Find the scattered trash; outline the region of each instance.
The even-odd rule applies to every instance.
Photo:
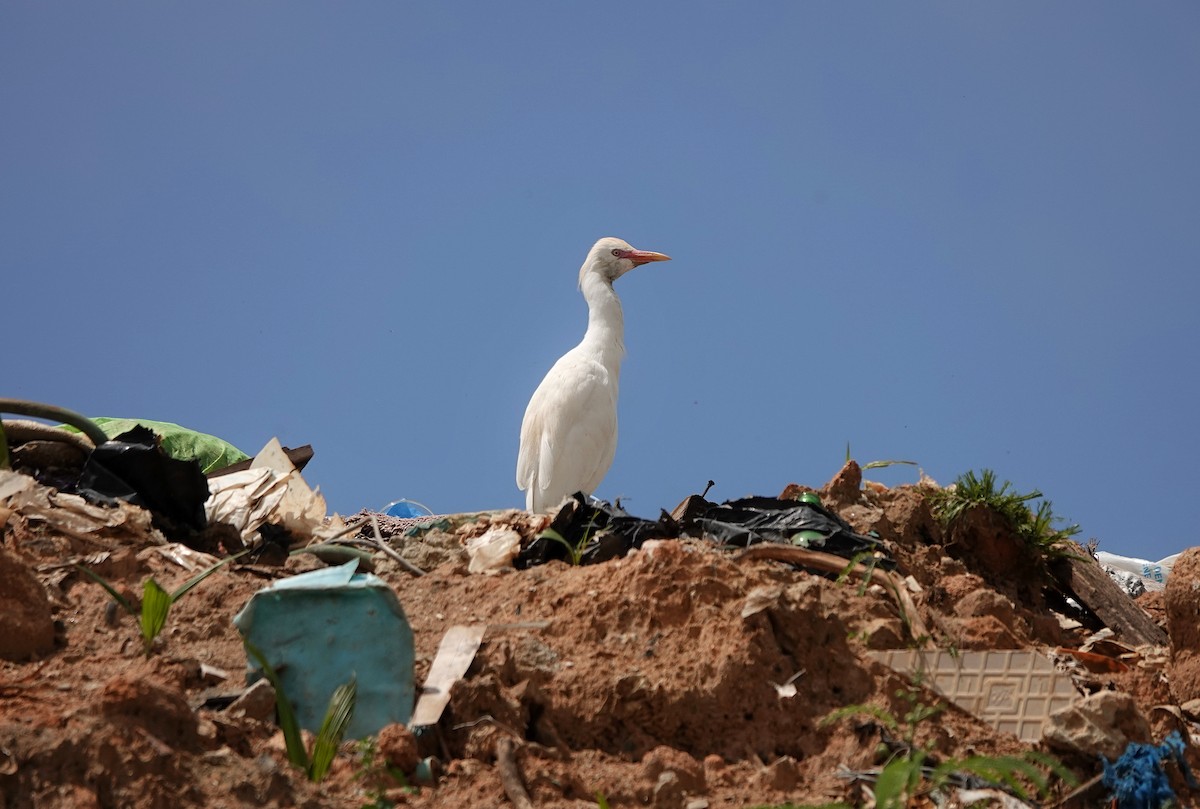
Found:
[[[412,714],[414,649],[412,631],[397,598],[388,585],[374,575],[356,573],[357,560],[338,567],[320,570],[283,579],[256,593],[233,621],[245,638],[260,650],[277,672],[302,728],[317,731],[334,690],[354,677],[358,688],[357,706],[347,734],[356,739],[372,734],[389,723],[406,723]],[[248,661],[250,680],[260,677],[259,667]]]
[[[170,458],[183,461],[196,461],[204,474],[222,469],[249,458],[247,454],[226,441],[215,436],[195,431],[174,423],[142,419],[95,417],[90,420],[111,440],[123,435],[136,428],[146,429],[154,433],[163,452]],[[66,429],[78,429],[73,426]]]
[[[580,565],[595,564],[624,556],[632,549],[640,548],[647,540],[679,537],[679,527],[669,515],[664,514],[655,522],[631,516],[620,507],[598,500],[586,498],[578,492],[561,507],[551,522],[550,528],[570,546],[576,549]],[[563,543],[543,536],[528,544],[518,555],[514,566],[522,569],[552,561],[566,559],[570,553]]]
[[[468,541],[466,547],[469,559],[468,571],[472,573],[496,573],[512,567],[512,563],[520,551],[521,535],[510,527],[493,527],[483,534]]]
[[[147,508],[160,522],[160,528],[170,536],[181,531],[200,532],[207,526],[204,505],[209,496],[208,483],[198,463],[171,458],[163,452],[154,433],[146,427],[135,427],[96,447],[86,461],[77,486],[78,493],[90,501],[108,505],[123,501]]]
[[[147,537],[151,542],[166,543],[165,539],[152,528],[152,519],[149,511],[129,503],[117,502],[110,508],[93,505],[79,495],[65,494],[43,485],[27,475],[8,470],[0,470],[0,505],[34,522],[39,522],[66,536],[84,543],[91,549],[98,547],[109,548],[110,544],[104,538],[105,534],[121,531]]]
[[[1146,591],[1161,591],[1164,587],[1174,563],[1180,554],[1174,554],[1156,562],[1113,554],[1101,551],[1096,553],[1096,559],[1121,587],[1131,596],[1137,596]]]
[[[882,550],[882,543],[877,539],[857,533],[838,515],[821,505],[813,492],[797,501],[763,497],[749,497],[718,504],[711,503],[697,496],[688,497],[676,510],[674,515],[686,532],[696,535],[706,535],[725,544],[744,547],[761,542],[786,543],[847,558]],[[895,565],[889,558],[880,563],[890,570]]]
[[[1157,746],[1143,743],[1131,742],[1116,762],[1111,762],[1106,758],[1102,758],[1104,770],[1103,783],[1111,790],[1117,809],[1158,809],[1176,798],[1162,765],[1162,761],[1169,758],[1178,765],[1190,787],[1199,788],[1184,756],[1186,746],[1179,732],[1174,730]]]
[[[1073,599],[1106,626],[1112,629],[1120,641],[1136,646],[1167,644],[1167,635],[1136,602],[1131,599],[1126,591],[1111,578],[1097,561],[1085,555],[1070,554],[1056,560],[1050,566],[1050,571],[1056,580],[1064,597]]]
[[[296,540],[312,538],[320,540],[332,537],[344,531],[345,525],[338,516],[326,522],[326,502],[318,491],[309,487],[276,438],[272,438],[254,459],[248,469],[213,478],[208,483],[211,494],[204,506],[209,521],[229,524],[237,529],[247,544],[255,543],[264,524],[282,527]]]
[[[958,806],[972,806],[986,801],[988,806],[998,806],[1002,809],[1031,809],[1031,805],[999,789],[990,788],[980,789],[972,789],[960,788],[952,791],[952,796]]]

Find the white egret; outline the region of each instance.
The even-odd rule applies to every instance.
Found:
[[[670,259],[664,254],[636,249],[621,239],[606,237],[594,243],[579,273],[579,285],[589,309],[588,326],[582,341],[554,364],[534,393],[526,409],[521,430],[515,481],[526,494],[526,509],[538,512],[555,505],[578,490],[590,495],[602,481],[614,458],[617,440],[618,377],[624,352],[622,307],[612,285],[615,280],[640,264]]]

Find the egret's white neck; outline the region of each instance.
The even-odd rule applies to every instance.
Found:
[[[600,360],[615,377],[625,352],[623,337],[623,313],[621,303],[611,284],[597,273],[590,272],[585,274],[581,282],[581,288],[589,309],[588,327],[581,344],[597,354]]]

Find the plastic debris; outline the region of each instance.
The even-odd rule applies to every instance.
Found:
[[[695,496],[690,498],[681,506],[683,527],[690,532],[700,531],[726,544],[743,547],[762,542],[787,543],[848,558],[861,553],[882,550],[882,544],[875,538],[856,533],[846,521],[811,497],[800,500],[785,500],[763,497],[750,497],[714,504]],[[881,565],[889,569],[895,565],[889,560],[881,560]]]
[[[174,423],[142,419],[96,417],[91,419],[111,440],[137,427],[148,429],[155,434],[164,453],[170,458],[186,461],[196,461],[204,474],[221,469],[248,458],[246,454],[228,442],[215,436],[198,432]],[[64,429],[73,430],[78,429],[64,425]]]
[[[137,426],[96,447],[86,461],[77,488],[79,494],[91,501],[109,505],[122,501],[147,508],[163,522],[162,528],[170,534],[179,529],[201,532],[207,525],[204,504],[209,496],[208,482],[198,463],[171,458],[164,453],[155,434],[146,427]]]
[[[420,518],[433,516],[432,510],[422,504],[405,499],[400,499],[389,503],[381,509],[379,513],[392,517],[406,519]]]
[[[1164,589],[1166,580],[1170,573],[1174,563],[1180,554],[1175,554],[1155,562],[1147,560],[1122,556],[1101,551],[1096,553],[1096,559],[1110,576],[1132,597],[1147,591],[1160,591]]]
[[[500,526],[488,529],[484,534],[467,541],[466,548],[469,560],[468,570],[472,573],[498,573],[502,570],[513,566],[513,562],[520,550],[521,534],[511,528]]]
[[[1103,783],[1111,790],[1117,809],[1158,809],[1176,797],[1161,762],[1168,758],[1175,761],[1183,772],[1189,786],[1194,788],[1198,786],[1184,757],[1185,745],[1179,731],[1173,731],[1157,746],[1131,741],[1115,764],[1102,756],[1104,770]]]
[[[278,674],[302,728],[318,731],[333,691],[353,676],[357,678],[358,698],[347,736],[357,738],[368,736],[390,723],[407,723],[412,713],[414,693],[413,676],[414,652],[412,631],[397,597],[384,581],[373,575],[356,573],[357,560],[344,565],[283,579],[256,593],[233,621],[245,638],[261,650]],[[257,666],[248,660],[250,682],[262,675]]]
[[[161,535],[152,529],[150,512],[132,504],[120,502],[111,508],[94,505],[77,495],[63,493],[42,485],[29,476],[8,470],[0,470],[0,504],[32,521],[44,523],[56,531],[94,546],[108,546],[100,537],[111,529],[118,529],[149,537],[152,541],[165,542]]]
[[[663,514],[658,521],[650,521],[632,516],[619,507],[599,500],[585,498],[580,492],[565,502],[551,522],[550,528],[573,547],[580,548],[580,564],[594,564],[623,556],[633,549],[640,549],[645,542],[652,539],[678,538],[679,526],[669,515]],[[517,557],[515,567],[522,569],[567,557],[568,552],[562,543],[540,536],[524,548]]]

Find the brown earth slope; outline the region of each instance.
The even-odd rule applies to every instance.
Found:
[[[437,726],[415,740],[390,727],[378,742],[347,742],[328,780],[314,786],[289,764],[269,703],[246,706],[212,698],[242,690],[247,657],[230,618],[270,580],[321,566],[309,555],[294,556],[281,567],[233,564],[221,569],[176,604],[150,656],[144,654],[135,621],[69,563],[82,560],[133,597],[151,574],[169,590],[193,575],[165,554],[161,539],[144,523],[120,525],[92,535],[72,535],[15,511],[0,510],[0,635],[0,809],[100,807],[466,807],[508,804],[499,758],[509,755],[535,806],[597,806],[597,792],[612,806],[709,807],[842,801],[866,806],[880,742],[900,743],[902,735],[864,714],[824,721],[837,708],[864,703],[902,717],[914,701],[932,706],[946,701],[871,659],[868,651],[893,648],[1077,650],[1102,621],[1071,606],[1028,550],[985,517],[948,539],[929,511],[926,486],[860,488],[853,468],[818,493],[860,532],[876,531],[895,559],[917,616],[905,615],[889,588],[844,581],[775,561],[742,557],[701,537],[658,541],[607,563],[575,567],[559,562],[493,575],[468,574],[462,542],[493,524],[515,524],[528,537],[541,525],[535,517],[488,515],[453,532],[390,540],[408,559],[433,568],[417,578],[380,552],[375,571],[396,591],[415,633],[419,683],[448,627],[486,622],[484,643]],[[1123,648],[1110,641],[1084,656],[1059,655],[1083,693],[1130,694],[1132,715],[1096,720],[1070,744],[1049,747],[1083,782],[1100,772],[1095,737],[1153,742],[1190,725],[1193,694],[1172,694],[1167,648]],[[919,727],[915,740],[939,758],[1022,753],[1032,747],[952,705]],[[394,763],[410,770],[417,756],[435,759],[433,782],[406,788]],[[1165,627],[1162,594],[1150,594],[1142,602]],[[1069,805],[1102,805],[1105,790],[1094,787]],[[927,628],[928,638],[914,637],[912,618]],[[1172,768],[1174,785],[1188,802],[1185,785]],[[1056,801],[1071,790],[1056,784]]]

